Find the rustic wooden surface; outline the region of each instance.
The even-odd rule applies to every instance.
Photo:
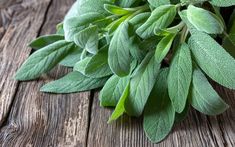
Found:
[[[142,124],[142,120],[125,116],[116,122],[108,125],[107,120],[113,110],[101,108],[98,101],[98,93],[90,92],[62,95],[55,95],[40,93],[39,88],[45,83],[61,76],[68,72],[68,69],[61,67],[56,68],[51,72],[36,81],[28,82],[18,82],[13,79],[13,75],[26,58],[30,55],[31,49],[27,47],[28,42],[40,35],[49,34],[55,32],[54,26],[63,19],[66,12],[72,4],[74,0],[0,0],[0,145],[4,147],[48,147],[114,147],[159,147],[163,146],[196,147],[221,147],[226,146],[231,147],[235,147],[235,92],[218,86],[214,86],[226,102],[230,104],[230,109],[220,116],[214,117],[205,116],[193,110],[189,114],[185,121],[175,125],[174,129],[167,139],[158,144],[153,144],[148,141],[143,132]]]

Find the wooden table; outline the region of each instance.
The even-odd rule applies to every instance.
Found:
[[[108,125],[107,120],[113,110],[101,108],[98,101],[98,93],[93,91],[74,94],[60,95],[47,94],[39,92],[39,88],[44,84],[49,81],[62,76],[70,70],[62,67],[58,67],[45,76],[35,81],[29,82],[18,82],[13,79],[13,75],[23,62],[30,54],[32,50],[26,45],[33,39],[40,35],[49,34],[55,32],[55,25],[63,19],[63,17],[72,4],[74,0],[8,0],[5,7],[1,2],[0,17],[0,127],[0,145],[4,147],[16,147],[20,146],[25,147],[46,147],[50,146],[57,147],[83,147],[87,146],[92,147],[153,147],[157,146],[202,147],[212,147],[235,146],[235,92],[215,85],[214,86],[220,94],[231,107],[223,114],[217,117],[209,117],[192,110],[186,120],[176,125],[168,138],[159,144],[153,144],[148,141],[143,132],[142,123],[142,119],[136,119],[125,116],[112,124]]]

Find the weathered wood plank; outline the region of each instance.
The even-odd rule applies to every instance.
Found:
[[[167,139],[158,144],[154,144],[150,143],[143,133],[142,120],[137,118],[130,118],[126,116],[123,117],[118,121],[111,124],[107,124],[108,117],[111,115],[112,110],[108,109],[102,109],[99,105],[98,94],[96,94],[93,103],[92,110],[91,119],[88,138],[88,147],[112,146],[115,147],[159,147],[177,146],[182,147],[182,146],[193,147],[199,146],[214,147],[228,146],[229,147],[235,146],[235,141],[234,137],[235,129],[234,109],[235,105],[235,92],[230,90],[226,90],[218,86],[217,89],[221,95],[230,105],[230,109],[222,115],[215,117],[208,117],[195,111],[196,110],[191,110],[187,118],[182,123],[176,124],[173,130]]]
[[[1,130],[0,141],[4,147],[19,146],[43,146],[56,146],[60,147],[69,146],[85,146],[88,125],[89,109],[89,101],[90,93],[86,92],[77,94],[62,95],[44,94],[38,91],[39,89],[44,83],[61,76],[68,72],[68,69],[60,67],[55,69],[50,73],[41,78],[37,81],[25,82],[20,83],[15,98],[10,115],[6,124]],[[75,0],[70,0],[66,1],[62,0],[53,0],[46,16],[45,22],[39,35],[48,34],[55,32],[55,25],[62,20],[66,12]],[[17,38],[20,42],[23,35]],[[34,36],[29,36],[30,40],[36,37]],[[24,53],[28,55],[29,51]]]
[[[7,29],[5,34],[1,40],[0,45],[0,124],[1,126],[6,117],[8,113],[14,97],[17,87],[17,81],[13,80],[13,77],[16,71],[19,66],[28,56],[31,50],[31,49],[27,47],[28,42],[37,35],[44,18],[44,16],[50,1],[49,0],[39,1],[34,1],[26,0],[16,4],[14,7],[9,8],[14,14],[11,21],[10,25]]]

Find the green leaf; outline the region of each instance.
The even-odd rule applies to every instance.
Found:
[[[99,34],[98,29],[98,27],[96,26],[89,26],[89,27],[81,31],[74,36],[74,41],[77,45],[86,50],[90,53],[92,54],[96,54],[98,51],[98,45],[99,39],[98,32]]]
[[[235,1],[233,0],[210,0],[210,3],[213,5],[220,7],[226,7],[235,5]]]
[[[64,26],[65,40],[68,41],[74,41],[74,38],[75,34],[79,33],[81,31],[87,26],[93,23],[98,20],[103,19],[104,19],[104,16],[98,13],[88,13],[77,17],[73,17],[68,19],[64,21]]]
[[[234,58],[230,55],[213,39],[208,35],[202,32],[194,31],[191,32],[192,36],[189,40],[189,44],[190,48],[192,51],[196,61],[198,64],[207,75],[214,80],[220,84],[226,87],[233,89],[235,89],[235,62]]]
[[[87,66],[87,65],[90,61],[92,57],[87,57],[81,60],[75,64],[73,70],[76,71],[77,71],[83,74],[84,76],[85,74],[85,70]]]
[[[170,25],[173,20],[174,20],[176,13],[176,8],[178,8],[174,5],[165,5],[158,7],[153,11],[151,15],[145,23],[140,27],[136,30],[136,33],[141,37],[145,39],[150,37],[154,35],[154,30],[159,29],[163,29]]]
[[[78,72],[75,71],[68,74],[60,79],[49,83],[43,86],[40,90],[40,91],[52,93],[70,93],[77,92],[86,91],[98,88],[103,86],[108,79],[107,77],[98,79],[92,78],[87,77]]]
[[[121,77],[128,75],[130,71],[131,56],[130,55],[130,48],[132,48],[132,42],[128,34],[128,29],[129,25],[128,22],[123,22],[118,28],[115,33],[112,39],[109,47],[108,60],[109,65],[112,71],[117,75]]]
[[[141,13],[135,16],[131,19],[130,18],[129,22],[134,28],[134,30],[138,29],[140,26],[144,24],[151,14],[150,12],[143,12],[145,13]]]
[[[170,4],[170,0],[148,0],[148,2],[149,2],[151,6],[156,7],[160,7],[158,6]]]
[[[157,143],[164,139],[167,136],[171,130],[173,126],[175,117],[175,112],[168,95],[167,88],[167,81],[168,69],[163,69],[159,74],[155,85],[152,91],[146,106],[144,113],[144,119],[143,124],[144,130],[147,136],[153,143]]]
[[[79,15],[79,1],[75,1],[71,8],[69,10],[64,19],[64,21],[65,21],[70,18],[74,17],[78,17]]]
[[[166,36],[158,43],[158,44],[156,48],[155,55],[156,60],[160,63],[166,56],[170,49],[176,34],[170,34]]]
[[[180,113],[184,110],[187,100],[189,90],[191,82],[192,74],[192,64],[190,51],[188,45],[184,43],[185,44],[180,45],[175,54],[172,61],[168,78],[168,89],[169,95],[173,105],[176,112]]]
[[[123,92],[121,98],[120,96],[120,100],[119,100],[117,105],[114,111],[108,121],[109,124],[111,121],[117,120],[120,116],[121,116],[123,115],[125,111],[125,106],[124,108],[125,104],[124,106],[126,100],[128,97],[130,87],[130,83],[128,80],[128,83],[125,88]]]
[[[109,69],[108,60],[108,46],[106,46],[100,50],[97,54],[92,57],[91,58],[87,64],[85,68],[85,75],[91,77],[95,78],[99,78],[111,75],[112,74],[113,74],[110,68]]]
[[[115,75],[113,75],[106,83],[101,91],[99,95],[100,103],[100,105],[104,107],[109,106],[116,106],[125,89],[125,88],[129,81],[130,77],[128,76],[121,78]]]
[[[114,5],[106,4],[105,3],[104,8],[105,10],[111,14],[118,15],[125,15],[130,13],[131,11],[125,9]]]
[[[73,67],[76,63],[80,61],[80,59],[82,52],[82,48],[81,50],[78,46],[74,46],[73,50],[72,48],[69,54],[68,55],[67,54],[65,58],[61,60],[59,64],[63,66],[69,67]]]
[[[81,15],[93,12],[105,15],[109,14],[105,11],[104,7],[104,4],[107,4],[113,1],[114,0],[78,0],[78,13]]]
[[[224,102],[212,87],[204,75],[200,70],[201,69],[195,69],[193,73],[193,79],[191,91],[191,103],[194,108],[202,113],[206,114],[207,115],[217,115],[224,112],[227,108],[228,110],[228,105]]]
[[[195,26],[191,24],[187,17],[187,10],[182,10],[184,11],[178,12],[180,16],[180,17],[182,20],[187,26],[189,30],[198,30],[194,27]]]
[[[195,28],[196,28],[200,31],[207,32],[205,33],[212,34],[221,34],[224,30],[223,22],[221,21],[219,17],[212,13],[204,9],[196,7],[190,4],[187,10],[187,17],[191,24],[193,24]]]
[[[119,6],[126,8],[130,7],[137,2],[141,1],[139,0],[118,0],[119,4]]]
[[[152,89],[155,83],[156,79],[158,73],[160,68],[160,64],[156,61],[153,55],[153,52],[151,52],[147,54],[145,58],[142,62],[137,68],[132,76],[130,84],[130,93],[128,98],[125,103],[125,108],[127,113],[131,116],[140,116],[142,113],[145,105]]]
[[[190,109],[190,105],[188,101],[187,101],[186,105],[184,109],[181,113],[176,113],[175,116],[175,121],[173,122],[178,123],[179,123],[183,121],[187,116]]]
[[[64,40],[64,36],[62,35],[52,34],[54,35],[50,35],[42,36],[36,39],[29,44],[29,46],[33,48],[34,49],[40,49],[47,46],[48,45],[49,45],[60,40]]]
[[[62,40],[49,45],[35,52],[28,58],[17,72],[15,76],[15,79],[23,81],[26,80],[31,80],[39,77],[40,75],[49,71],[63,59],[70,51],[73,47],[74,45],[73,43],[69,43],[63,40]]]

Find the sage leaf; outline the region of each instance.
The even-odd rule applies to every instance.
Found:
[[[86,50],[90,53],[92,54],[96,54],[98,51],[98,45],[99,39],[98,32],[99,34],[98,29],[98,27],[96,26],[91,26],[87,28],[83,30],[82,30],[74,36],[74,40],[75,44],[76,44],[82,48]]]
[[[35,52],[25,61],[21,67],[17,72],[15,76],[15,79],[22,81],[29,80],[31,80],[39,77],[40,75],[49,71],[56,65],[68,54],[75,44],[67,42],[63,40],[62,40],[51,44]]]
[[[85,71],[85,75],[91,77],[95,78],[99,78],[111,75],[112,74],[113,74],[110,68],[109,67],[108,62],[107,58],[108,60],[108,50],[107,46],[103,48],[96,54],[97,55],[92,56],[88,63],[86,64]]]
[[[221,21],[219,17],[212,13],[204,9],[196,7],[190,4],[187,10],[187,17],[191,24],[193,24],[195,28],[196,28],[200,31],[203,31],[209,34],[221,34],[224,30],[223,22]]]
[[[102,89],[99,95],[100,103],[100,105],[104,107],[109,106],[116,106],[125,89],[126,85],[127,85],[130,78],[129,76],[123,77],[121,78],[115,75],[113,75],[106,83]]]
[[[194,31],[191,32],[192,36],[189,40],[189,44],[191,51],[192,51],[196,61],[198,64],[207,75],[215,81],[224,86],[233,89],[235,89],[235,62],[234,58],[230,55],[212,38],[208,35],[202,32]]]
[[[157,60],[159,63],[162,62],[162,61],[166,56],[170,49],[174,39],[175,35],[176,34],[170,34],[166,36],[158,43],[158,44],[156,48],[155,55],[156,62]]]
[[[78,33],[84,29],[85,29],[86,26],[91,24],[98,20],[103,19],[104,19],[104,16],[98,13],[88,13],[77,17],[73,17],[68,19],[64,21],[64,26],[65,40],[68,41],[74,41],[74,36]]]
[[[72,48],[68,55],[66,55],[64,59],[61,60],[59,64],[63,66],[69,67],[73,67],[76,63],[80,61],[80,59],[82,52],[82,48],[81,50],[78,46],[74,46],[73,50]]]
[[[122,92],[122,96],[120,98],[120,100],[119,100],[117,105],[114,111],[108,121],[108,123],[109,123],[117,119],[124,114],[125,110],[125,101],[128,97],[130,85],[129,80],[128,83],[125,88],[123,94]]]
[[[184,110],[187,100],[189,90],[191,82],[192,74],[192,63],[190,51],[188,46],[185,42],[184,44],[180,45],[175,54],[173,58],[172,62],[170,66],[170,70],[168,78],[168,89],[169,95],[173,105],[176,112],[180,113]]]
[[[130,83],[130,93],[128,97],[125,102],[125,109],[128,115],[133,116],[139,116],[141,115],[143,111],[148,98],[153,87],[155,83],[156,79],[158,73],[160,68],[160,64],[156,61],[154,55],[153,57],[153,52],[151,52],[147,54],[145,58],[136,70],[132,76]]]
[[[103,78],[99,78],[99,79],[87,77],[82,74],[78,72],[75,71],[68,74],[60,79],[49,83],[43,86],[40,90],[40,91],[52,93],[69,93],[85,91],[95,89],[103,86],[108,79],[107,77]]]
[[[141,37],[145,39],[150,37],[154,35],[154,30],[159,29],[163,29],[170,25],[174,18],[175,18],[176,12],[176,6],[174,5],[164,5],[156,8],[151,14],[151,15],[145,23],[140,27],[136,30],[136,33]]]
[[[131,12],[125,9],[114,5],[106,4],[105,3],[104,8],[105,10],[110,13],[116,15],[125,15],[130,13]]]
[[[36,39],[29,44],[30,48],[31,46],[32,48],[37,50],[38,49],[42,49],[40,48],[46,47],[46,46],[58,41],[63,40],[64,40],[64,36],[62,35],[52,34],[54,35],[48,35],[42,36]]]
[[[130,38],[129,39],[128,31],[129,23],[125,21],[119,26],[114,35],[110,43],[108,57],[108,62],[111,69],[115,74],[121,77],[128,75],[130,71],[131,56],[130,55],[130,48],[132,48],[132,42]]]
[[[213,5],[220,7],[226,7],[235,5],[235,1],[233,0],[210,0],[210,3]]]
[[[87,57],[83,59],[76,63],[73,68],[74,71],[77,71],[83,74],[83,75],[87,75],[85,74],[85,70],[87,66],[87,65],[90,61],[92,58],[93,57]]]
[[[209,115],[217,115],[225,111],[228,107],[228,106],[220,97],[212,87],[202,72],[198,68],[194,70],[193,75],[193,79],[191,93],[191,103],[194,108],[202,113]]]
[[[144,113],[144,119],[143,124],[144,130],[147,136],[153,143],[157,143],[164,139],[169,133],[171,130],[173,126],[175,117],[175,112],[168,95],[167,88],[167,81],[168,69],[162,69],[159,74],[155,85],[152,91],[146,106]]]
[[[158,7],[162,5],[170,4],[170,0],[148,0],[148,2],[149,2],[151,6],[156,7]]]

